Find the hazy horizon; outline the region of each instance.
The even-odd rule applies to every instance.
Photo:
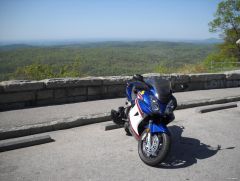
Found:
[[[196,43],[211,43],[221,42],[222,40],[223,39],[210,37],[211,38],[203,39],[116,39],[103,39],[105,38],[99,39],[56,39],[40,40],[36,40],[16,41],[0,41],[0,46],[20,44],[33,45],[59,45],[78,44],[92,43],[115,42],[171,42]]]

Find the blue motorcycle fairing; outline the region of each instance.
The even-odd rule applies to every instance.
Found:
[[[128,101],[129,101],[134,104],[134,101],[136,100],[132,100],[132,90],[134,86],[139,86],[143,84],[140,82],[134,81],[136,82],[133,82],[127,83],[126,93]]]
[[[151,106],[151,96],[157,97],[157,93],[155,89],[150,85],[149,86],[149,90],[144,90],[144,93],[141,93],[141,95],[143,99],[138,99],[139,105],[142,111],[143,112],[148,115],[155,114],[157,114],[157,113],[152,111]],[[142,83],[140,82],[131,82],[127,84],[126,92],[128,101],[130,101],[133,105],[135,104],[135,100],[132,100],[132,90],[134,86],[142,85]],[[165,110],[167,105],[162,103],[161,102],[158,98],[158,104],[160,108],[160,112],[159,110],[158,114],[162,114],[166,111]]]
[[[142,94],[143,100],[139,100],[139,103],[140,107],[144,113],[149,114],[147,115],[152,114],[156,114],[156,112],[153,112],[151,109],[151,98],[149,97],[154,96],[155,96],[153,90],[152,92],[152,88],[150,91],[144,91],[144,94]],[[162,104],[160,100],[158,100],[158,104],[160,108],[159,114],[163,114],[165,112],[166,106],[165,104]]]
[[[153,133],[159,133],[157,132],[163,133],[167,133],[168,135],[169,131],[166,125],[165,125],[161,123],[160,124],[152,123],[151,125],[150,132]],[[146,128],[149,128],[149,125],[147,125]]]
[[[132,101],[131,95],[132,93],[132,89],[134,84],[133,83],[129,83],[127,84],[126,93],[128,101],[132,102],[130,101]]]
[[[143,113],[148,114],[146,115],[151,115],[152,114],[152,110],[150,108],[144,101],[145,100],[142,100],[138,99],[138,102],[141,109]]]

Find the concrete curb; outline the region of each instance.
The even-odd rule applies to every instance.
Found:
[[[218,99],[208,99],[196,101],[184,102],[178,104],[177,110],[189,108],[196,107],[211,105],[216,104],[222,104],[227,103],[240,101],[240,96],[236,96],[238,97],[229,97]]]
[[[44,123],[37,124],[33,125],[29,125],[17,127],[6,129],[0,129],[0,140],[8,139],[13,138],[31,135],[41,133],[59,130],[71,128],[90,124],[108,121],[112,118],[110,118],[110,113],[109,112],[105,113],[98,114],[79,117],[65,118],[60,120]],[[240,101],[240,96],[236,96],[238,97],[230,97],[219,99],[209,99],[196,101],[179,103],[178,108],[178,110],[181,109],[203,106],[215,104],[219,104]]]
[[[17,149],[22,148],[38,145],[47,143],[54,142],[54,141],[49,135],[46,135],[42,136],[38,136],[27,138],[23,138],[15,140],[13,140],[1,143],[0,141],[0,152],[3,152]]]
[[[0,130],[0,140],[25,136],[41,133],[71,128],[85,125],[90,124],[108,121],[110,120],[110,113],[103,113],[101,114],[90,115],[86,116],[78,117],[67,118],[55,121],[44,123],[32,125],[29,125]]]
[[[226,109],[234,108],[238,107],[237,103],[226,103],[228,104],[223,104],[215,105],[207,106],[199,108],[196,109],[196,112],[199,113],[206,113],[210,112],[215,111]]]
[[[104,124],[104,130],[107,131],[115,129],[123,128],[125,126],[121,125],[118,125],[112,122],[109,123],[108,122],[105,126]]]

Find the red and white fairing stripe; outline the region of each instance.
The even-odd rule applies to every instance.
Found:
[[[137,100],[136,98],[135,103],[137,106],[139,112],[143,117],[144,114],[139,104],[138,98]]]
[[[141,95],[138,91],[137,96],[137,98],[141,100],[143,100],[142,93]]]
[[[129,115],[129,119],[131,127],[135,135],[134,136],[138,139],[139,139],[139,135],[140,136],[138,131],[138,127],[140,123],[141,123],[144,118],[144,113],[143,113],[139,104],[138,99],[137,100],[136,98],[134,107],[130,110]]]

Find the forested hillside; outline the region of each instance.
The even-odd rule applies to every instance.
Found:
[[[64,76],[93,76],[116,75],[130,75],[136,73],[141,73],[154,72],[159,65],[169,67],[180,67],[186,64],[196,64],[201,62],[211,53],[215,51],[215,44],[191,43],[157,42],[150,41],[148,42],[110,42],[86,43],[69,45],[47,46],[12,45],[4,46],[0,46],[0,80],[27,78],[29,77],[18,76],[27,71],[25,66],[35,72],[34,65],[45,70],[49,69],[45,76],[35,76],[34,78],[38,79],[45,78],[49,72],[49,77]],[[72,72],[76,72],[72,74],[68,74],[68,72]]]

